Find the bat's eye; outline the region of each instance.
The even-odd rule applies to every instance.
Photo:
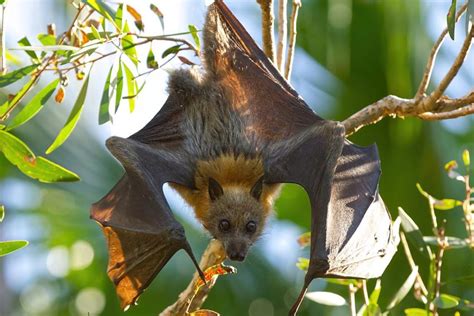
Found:
[[[253,221],[249,221],[246,226],[246,231],[249,233],[254,233],[256,230],[257,226],[255,222]]]
[[[229,231],[231,226],[229,221],[225,219],[224,219],[219,222],[219,226],[218,227],[221,232],[227,232]]]

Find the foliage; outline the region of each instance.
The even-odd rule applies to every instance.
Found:
[[[399,207],[399,214],[402,226],[401,239],[407,259],[412,271],[386,306],[383,313],[378,303],[378,298],[382,289],[381,280],[377,280],[375,287],[370,296],[367,296],[367,286],[365,281],[336,279],[328,281],[349,287],[350,294],[355,294],[359,289],[363,290],[365,302],[356,315],[385,315],[400,303],[408,294],[411,289],[416,300],[425,305],[425,309],[413,308],[405,308],[405,315],[436,315],[438,309],[451,309],[455,308],[459,311],[474,311],[474,303],[447,293],[441,293],[442,280],[441,275],[442,264],[445,251],[453,249],[465,249],[474,250],[474,206],[472,197],[474,190],[470,184],[470,154],[468,150],[463,150],[462,159],[465,169],[464,176],[454,170],[458,167],[457,161],[450,161],[445,165],[445,169],[450,177],[465,183],[465,200],[445,199],[438,200],[425,191],[417,184],[418,191],[427,199],[434,232],[435,236],[423,236],[416,224],[403,209]],[[467,238],[446,236],[446,221],[443,221],[439,226],[435,210],[446,211],[452,210],[462,205]],[[335,293],[325,292],[311,292],[306,294],[307,298],[318,303],[332,306],[347,305],[346,301]],[[425,284],[409,248],[407,239],[415,249],[429,259],[430,273],[428,277],[428,288]],[[308,259],[300,258],[296,266],[303,270],[307,270],[308,264]],[[308,242],[301,242],[309,239],[308,233],[304,233],[297,241],[304,246],[308,246]],[[459,280],[469,281],[472,276],[467,275]],[[350,295],[351,306],[355,306],[354,296]]]

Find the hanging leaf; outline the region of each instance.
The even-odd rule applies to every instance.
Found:
[[[46,151],[46,154],[50,154],[64,143],[71,134],[75,127],[81,115],[83,108],[87,92],[89,80],[89,75],[88,75],[82,86],[77,99],[65,124],[54,141],[51,145]]]
[[[38,34],[37,37],[38,39],[43,45],[48,46],[56,45],[56,38],[54,35],[46,34]]]
[[[127,35],[122,38],[122,47],[125,53],[136,66],[138,63],[137,54],[135,44],[132,35]],[[123,32],[125,33],[129,33],[130,31],[127,21],[126,23],[126,20],[124,25]]]
[[[96,39],[100,40],[102,39],[102,35],[101,37],[100,33],[94,25],[92,25],[90,26],[91,30],[92,34],[93,34],[93,38],[91,39]]]
[[[28,242],[24,240],[18,240],[16,241],[8,241],[0,242],[0,257],[9,254],[18,250],[28,245]]]
[[[455,37],[455,33],[456,15],[456,0],[452,0],[452,2],[447,15],[447,25],[450,37],[451,37],[453,41]]]
[[[153,4],[150,4],[150,8],[155,14],[158,17],[162,27],[163,32],[164,30],[164,16],[157,6]]]
[[[62,103],[64,99],[65,95],[65,89],[63,85],[61,85],[57,92],[55,97],[55,101],[58,103]]]
[[[463,152],[462,157],[464,165],[468,168],[469,168],[470,164],[470,154],[468,150],[466,148]]]
[[[297,242],[299,245],[299,246],[303,248],[309,246],[311,242],[311,232],[308,232],[304,233],[298,237]]]
[[[29,121],[31,119],[40,111],[49,99],[54,92],[57,86],[61,79],[56,79],[49,84],[45,87],[32,98],[14,118],[10,121],[7,127],[7,131],[18,127]]]
[[[406,316],[429,316],[426,310],[418,308],[408,308],[410,309],[405,309],[404,312]]]
[[[114,12],[104,1],[100,0],[83,0],[83,2],[87,4],[115,26],[117,30],[121,30],[115,22],[113,16],[115,16]]]
[[[178,56],[178,58],[182,63],[188,65],[193,66],[196,64],[190,61],[190,60],[183,56]]]
[[[40,51],[45,52],[50,51],[77,51],[78,49],[79,48],[73,46],[67,45],[50,45],[48,46],[27,46],[12,48],[9,49],[11,50],[15,50],[36,51]]]
[[[462,248],[469,247],[469,243],[466,240],[455,237],[447,236],[444,239],[445,243],[447,243],[446,248],[447,249],[457,249]],[[439,246],[438,238],[435,236],[423,236],[424,241],[428,244],[434,246]]]
[[[457,200],[451,199],[444,199],[440,200],[434,199],[434,208],[440,210],[450,210],[457,206],[462,206],[463,204],[462,202]]]
[[[426,256],[431,259],[432,255],[431,251],[424,241],[423,236],[419,228],[416,224],[403,209],[399,207],[398,209],[402,227],[407,237],[410,242],[418,251]]]
[[[162,57],[163,58],[164,58],[171,54],[177,54],[179,52],[182,45],[180,44],[173,46],[168,48],[163,52]]]
[[[124,66],[126,80],[127,82],[127,91],[129,96],[128,101],[129,99],[129,106],[130,112],[133,112],[135,107],[136,84],[133,73],[132,72],[126,64],[124,62],[123,66]]]
[[[296,265],[300,270],[307,271],[309,267],[309,259],[300,257],[297,262]]]
[[[23,141],[8,132],[0,130],[0,150],[5,156],[9,162],[18,167],[18,169],[26,175],[32,178],[46,183],[59,182],[65,182],[78,181],[79,177],[74,173],[42,157],[35,156],[34,154]]]
[[[18,44],[21,46],[31,46],[31,44],[28,39],[27,37],[24,37],[18,41]],[[39,59],[35,52],[31,50],[26,50],[25,52],[32,58],[34,62],[37,62]]]
[[[199,32],[197,28],[193,25],[191,24],[189,25],[188,26],[189,32],[190,32],[196,45],[197,50],[199,51],[200,49],[200,39],[198,33]]]
[[[0,88],[2,88],[11,84],[19,80],[34,71],[39,65],[40,64],[34,64],[16,70],[0,76]]]
[[[387,306],[387,310],[393,309],[396,306],[402,301],[409,292],[413,285],[416,279],[418,272],[418,266],[414,266],[412,271],[408,277],[400,288],[395,294]]]
[[[433,301],[434,305],[441,309],[448,309],[453,308],[459,305],[459,297],[451,296],[453,295],[444,294],[440,294],[440,296],[436,297]]]
[[[320,291],[316,291],[314,292],[310,292],[305,295],[305,297],[315,302],[323,305],[334,306],[342,306],[347,305],[347,303],[345,299],[341,296],[337,294],[330,292]]]
[[[144,25],[142,20],[142,16],[140,15],[136,9],[129,5],[127,5],[127,10],[133,18],[134,20],[134,22],[138,30],[143,32],[144,30]]]
[[[110,98],[109,94],[110,89],[111,77],[113,67],[111,67],[107,76],[104,87],[100,103],[99,112],[99,125],[106,123],[110,120],[109,110]]]
[[[155,58],[152,48],[151,46],[148,54],[147,57],[147,67],[151,69],[158,69],[159,67],[158,63]]]
[[[123,8],[124,4],[123,3],[119,4],[119,5],[115,15],[115,19],[114,20],[119,29],[119,31],[122,31],[123,29],[123,24],[124,26],[123,19]]]
[[[9,113],[13,107],[21,101],[21,100],[26,94],[31,87],[35,85],[36,81],[36,79],[35,78],[31,78],[15,95],[8,95],[8,99],[4,104],[0,105],[0,117],[2,117]]]
[[[4,218],[5,213],[4,206],[2,205],[0,205],[0,222],[2,222]]]
[[[117,112],[122,98],[123,86],[123,78],[122,63],[123,62],[119,61],[119,66],[116,78],[116,86],[115,93],[116,91],[115,100],[115,113]]]

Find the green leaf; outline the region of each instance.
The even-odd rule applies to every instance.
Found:
[[[381,280],[379,279],[377,279],[376,284],[373,291],[372,292],[369,298],[370,305],[371,304],[377,304],[378,302],[379,297],[381,292]]]
[[[89,76],[88,74],[80,91],[77,99],[75,103],[65,124],[54,141],[51,145],[46,151],[46,154],[50,154],[64,143],[71,134],[75,127],[81,115],[83,108],[87,92],[89,80]]]
[[[147,57],[147,67],[151,69],[158,69],[159,67],[159,66],[156,60],[151,46],[148,54]]]
[[[29,74],[36,69],[39,65],[40,64],[34,64],[16,70],[1,76],[0,77],[0,88],[2,88],[11,84],[19,80]]]
[[[125,53],[136,66],[138,63],[137,54],[135,44],[132,35],[127,35],[122,38],[122,47]],[[125,21],[123,32],[125,33],[129,33],[130,31],[129,27],[127,22]]]
[[[323,305],[334,306],[342,306],[347,305],[347,303],[345,299],[341,296],[335,293],[322,291],[317,291],[313,292],[310,292],[305,295],[305,297],[315,302]]]
[[[61,79],[56,79],[49,84],[45,87],[32,98],[23,108],[9,123],[7,127],[7,131],[13,129],[25,123],[34,117],[43,107],[54,92],[57,86]]]
[[[0,105],[0,117],[3,116],[10,111],[12,107],[16,105],[25,95],[30,88],[35,84],[36,80],[35,78],[31,78],[13,97],[12,99],[5,102],[4,104]]]
[[[114,20],[120,31],[123,29],[123,3],[119,4],[119,5],[115,15],[115,19]]]
[[[404,312],[406,316],[428,316],[428,314],[426,310],[418,308],[407,308],[409,309],[405,309]]]
[[[466,148],[463,152],[462,157],[464,165],[468,168],[470,165],[470,154],[468,150]]]
[[[298,257],[298,262],[296,264],[297,268],[301,269],[299,270],[307,271],[309,266],[309,259],[300,257],[299,259]]]
[[[398,209],[402,227],[408,239],[413,246],[421,253],[431,259],[432,255],[431,251],[424,241],[423,236],[419,228],[416,224],[400,206]]]
[[[452,2],[447,15],[447,25],[450,37],[454,40],[455,36],[456,12],[456,0],[452,0]]]
[[[436,198],[433,205],[435,209],[442,210],[450,210],[457,206],[462,206],[463,204],[462,202],[457,200],[451,199],[446,199],[438,200]]]
[[[444,294],[440,294],[440,296],[436,297],[433,301],[434,305],[441,309],[448,309],[453,308],[459,305],[459,297],[451,296],[453,295]]]
[[[188,24],[188,28],[191,34],[196,45],[197,50],[199,51],[200,49],[200,39],[198,35],[198,30],[194,25],[190,24],[189,26]]]
[[[447,236],[445,237],[445,241],[447,244],[447,248],[445,249],[457,249],[462,248],[469,247],[469,243],[466,240],[455,237]],[[426,243],[433,246],[439,246],[438,239],[436,236],[424,236],[423,238],[425,242]]]
[[[93,34],[93,38],[96,39],[100,39],[98,40],[102,39],[102,38],[99,31],[98,32],[97,28],[93,25],[90,26],[91,30],[92,34]]]
[[[83,0],[83,2],[87,4],[115,26],[117,30],[121,30],[115,22],[113,16],[115,16],[115,14],[113,10],[105,3],[101,0]]]
[[[37,37],[38,39],[43,45],[48,46],[56,45],[56,38],[54,35],[46,34],[38,34]]]
[[[157,6],[153,4],[150,4],[150,8],[155,14],[158,17],[162,27],[162,30],[164,30],[164,16]]]
[[[28,242],[24,240],[17,240],[15,241],[6,241],[0,242],[0,257],[9,254],[18,250],[28,245]]]
[[[34,179],[36,179],[42,182],[50,183],[55,182],[70,182],[79,180],[79,177],[74,173],[42,157],[35,156],[25,143],[13,135],[5,131],[0,130],[0,151],[2,151],[6,158],[22,172],[26,175]]]
[[[415,266],[412,271],[411,273],[400,288],[395,294],[392,298],[387,306],[387,310],[393,309],[396,306],[402,301],[409,292],[413,285],[416,279],[418,272],[418,266]]]
[[[0,222],[2,222],[4,218],[5,212],[4,205],[0,205]]]
[[[116,86],[115,104],[115,113],[117,112],[122,98],[123,86],[123,78],[122,63],[123,62],[119,61],[119,66],[116,78]]]
[[[29,51],[77,51],[78,49],[79,48],[73,46],[67,45],[51,45],[49,46],[27,46],[12,48],[9,49],[12,50],[24,50],[28,52]]]
[[[124,67],[127,84],[127,91],[129,96],[128,101],[129,99],[129,104],[130,112],[133,112],[135,107],[136,84],[133,73],[132,72],[126,64],[124,63],[123,65]]]
[[[163,58],[164,58],[171,54],[177,54],[179,52],[182,45],[180,44],[168,48],[163,52],[162,57]]]
[[[348,279],[332,278],[328,278],[327,277],[326,282],[333,284],[342,285],[346,286],[351,284],[356,285],[358,284],[358,281],[354,279]]]
[[[28,39],[27,37],[24,37],[18,41],[18,44],[21,46],[31,46],[31,44]],[[27,50],[25,51],[34,61],[38,61],[39,60],[37,55],[36,54],[33,50]]]
[[[109,95],[110,91],[111,76],[113,67],[111,67],[107,76],[104,87],[100,103],[99,114],[99,125],[101,125],[108,122],[110,119],[109,111],[110,97]]]

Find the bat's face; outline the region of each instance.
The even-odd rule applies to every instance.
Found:
[[[232,187],[223,189],[215,180],[210,179],[209,188],[209,192],[211,200],[209,211],[204,220],[204,226],[209,231],[212,236],[222,242],[229,259],[243,262],[251,245],[256,241],[261,234],[265,223],[265,214],[264,209],[259,200],[261,192],[261,180],[250,192],[238,187]]]

